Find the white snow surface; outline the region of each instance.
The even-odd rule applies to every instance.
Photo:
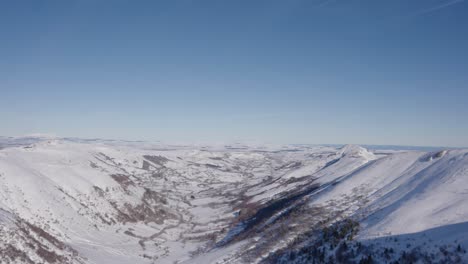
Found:
[[[3,147],[0,151],[0,232],[3,238],[0,244],[1,263],[29,263],[12,253],[11,246],[23,253],[34,263],[58,263],[45,257],[41,247],[60,257],[63,263],[251,263],[260,262],[262,257],[243,259],[243,252],[255,248],[258,242],[268,238],[267,234],[245,235],[225,246],[216,246],[231,231],[242,236],[249,226],[237,224],[259,209],[296,194],[300,194],[256,226],[262,230],[273,228],[301,201],[303,213],[320,208],[323,219],[333,215],[337,220],[347,217],[359,218],[361,229],[357,238],[363,241],[424,232],[440,241],[458,241],[468,247],[468,150],[452,150],[433,152],[411,151],[394,151],[374,153],[354,144],[342,147],[295,145],[276,146],[218,145],[177,146],[158,143],[65,139],[35,139],[2,138]],[[285,247],[298,234],[292,232],[277,241],[267,241],[271,252]],[[41,230],[60,241],[63,246],[40,234]],[[292,226],[304,225],[293,220],[287,222]],[[34,247],[26,246],[32,241],[38,242]]]

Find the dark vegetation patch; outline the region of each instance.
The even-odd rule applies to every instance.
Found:
[[[205,166],[209,168],[218,169],[223,168],[221,166],[210,164],[205,164]]]
[[[356,263],[354,262],[347,262],[354,257],[354,253],[349,255],[349,244],[354,238],[359,229],[359,223],[351,219],[347,219],[328,226],[323,227],[321,230],[310,230],[306,235],[308,238],[316,238],[298,249],[285,248],[269,255],[269,256],[262,261],[262,263]]]
[[[40,246],[36,251],[37,254],[48,263],[61,263],[59,264],[65,263],[66,259],[65,257],[58,255],[55,252],[51,251],[48,250],[41,246]]]
[[[320,169],[322,170],[335,164],[340,161],[341,158],[337,158],[337,159],[332,160],[326,163],[323,168]]]
[[[318,189],[320,185],[315,184],[291,195],[270,202],[257,209],[258,204],[246,204],[246,207],[239,210],[240,219],[243,219],[236,224],[223,240],[222,240],[215,246],[220,247],[224,246],[234,241],[238,241],[243,239],[249,235],[252,231],[258,232],[261,230],[256,227],[260,226],[274,215],[309,194]]]
[[[276,170],[289,169],[296,169],[301,167],[302,166],[302,162],[298,161],[294,161],[296,162],[292,162],[290,163],[284,164],[276,168]]]
[[[100,187],[96,186],[93,186],[94,191],[99,195],[97,196],[104,197],[105,194],[104,189],[103,191]]]
[[[359,230],[359,223],[351,219],[346,219],[332,225],[324,227],[318,231],[317,235],[308,234],[312,239],[307,243],[298,248],[294,248],[288,247],[271,254],[260,263],[295,264],[317,263],[372,264],[382,263],[399,264],[407,264],[420,263],[424,264],[439,263],[463,263],[463,257],[466,251],[460,244],[442,245],[435,251],[419,246],[412,246],[411,239],[404,241],[408,244],[404,250],[401,249],[400,242],[397,238],[386,238],[385,243],[377,242],[373,243],[356,241],[354,237]]]
[[[143,159],[142,168],[144,170],[150,170],[151,165],[152,166],[148,161],[144,160]]]
[[[1,257],[0,261],[5,261],[8,263],[16,263],[20,261],[20,262],[34,264],[34,263],[28,256],[24,251],[22,251],[15,247],[10,244],[7,244],[4,248],[0,248],[0,257]]]
[[[143,158],[151,162],[156,165],[162,166],[170,160],[165,157],[161,156],[144,155]]]
[[[310,179],[311,176],[309,174],[308,176],[298,177],[299,178],[294,177],[290,177],[284,184],[289,184],[305,181],[309,179]]]
[[[131,180],[129,176],[124,174],[114,174],[110,175],[115,181],[121,185],[124,190],[127,190],[129,186],[135,186],[135,183]]]
[[[40,263],[58,263],[62,264],[69,263],[82,263],[77,251],[62,242],[45,230],[38,226],[22,220],[19,220],[15,223],[18,229],[14,232],[19,235],[24,242],[25,247],[21,249],[16,248],[11,245],[7,245],[6,248],[0,249],[0,256],[4,259],[8,258],[14,263],[22,262],[25,263],[37,263],[32,261],[30,255],[26,249],[36,253],[42,260]]]
[[[66,247],[64,243],[63,243],[47,232],[41,228],[32,224],[26,222],[27,227],[34,232],[40,237],[43,238],[56,247],[62,250]]]
[[[117,212],[117,218],[120,222],[124,223],[131,222],[131,223],[140,222],[161,224],[167,219],[175,219],[178,217],[163,206],[168,203],[166,198],[156,192],[146,188],[144,193],[141,199],[141,203],[134,205],[127,203],[123,204],[123,208],[119,208],[119,207],[115,202],[111,202],[111,204]]]

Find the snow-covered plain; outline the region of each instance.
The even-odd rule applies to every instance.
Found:
[[[351,264],[375,252],[373,262],[388,263],[417,248],[432,255],[431,262],[468,262],[465,250],[468,246],[468,150],[440,150],[431,152],[403,149],[380,150],[370,151],[354,144],[342,147],[297,145],[271,146],[234,144],[213,146],[203,145],[184,146],[155,143],[122,141],[40,138],[0,138],[0,263],[248,263],[271,262],[309,263],[311,256],[304,249],[317,242],[323,230],[350,219],[360,224],[350,243],[358,243],[367,249],[360,254],[346,255]],[[336,245],[327,245],[327,261],[341,262],[337,250],[343,242],[338,241]],[[319,248],[330,242],[321,242]]]

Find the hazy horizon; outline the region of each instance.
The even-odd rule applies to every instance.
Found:
[[[51,134],[32,133],[34,134],[18,135],[0,135],[1,138],[17,140],[26,139],[49,140],[67,140],[79,142],[119,142],[140,143],[159,144],[179,146],[221,146],[236,145],[236,144],[248,146],[259,146],[257,147],[268,146],[276,147],[285,146],[318,146],[341,147],[348,145],[355,145],[374,150],[406,150],[429,151],[448,149],[468,149],[468,147],[464,146],[453,147],[449,146],[412,145],[397,145],[377,144],[355,143],[350,142],[344,143],[329,143],[331,142],[315,143],[287,142],[281,143],[256,140],[246,141],[198,141],[174,141],[139,139],[113,138],[92,138],[68,136],[62,136]]]

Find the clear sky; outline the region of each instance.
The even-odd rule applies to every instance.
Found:
[[[262,0],[218,0],[214,1],[192,0],[149,1],[91,0],[12,0],[0,2],[0,135],[24,135],[34,133],[47,133],[63,136],[174,141],[181,142],[255,141],[277,143],[339,143],[451,146],[468,146],[468,0]]]

